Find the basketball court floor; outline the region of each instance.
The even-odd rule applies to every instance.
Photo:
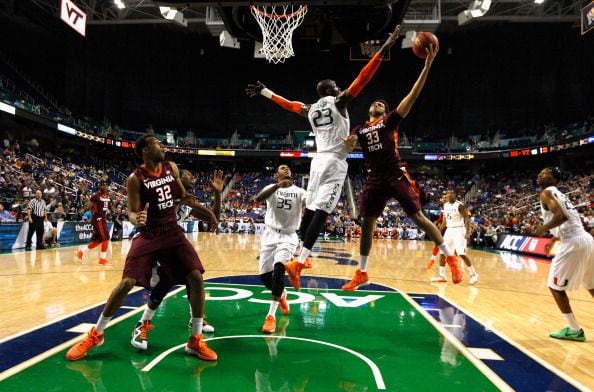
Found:
[[[97,318],[110,291],[120,279],[129,241],[112,243],[111,256],[114,267],[99,267],[92,252],[82,266],[74,262],[74,247],[0,254],[0,295],[3,311],[0,320],[0,391],[119,391],[123,390],[282,391],[467,390],[570,391],[592,389],[594,382],[591,372],[594,349],[591,339],[583,343],[550,339],[548,333],[565,325],[545,285],[549,261],[516,255],[473,250],[469,254],[481,276],[477,284],[470,286],[466,280],[459,285],[430,283],[438,268],[425,269],[433,245],[429,242],[376,240],[368,268],[373,284],[358,292],[341,292],[340,287],[355,271],[358,258],[358,242],[321,242],[314,248],[313,269],[305,270],[300,291],[289,288],[290,316],[277,315],[277,332],[269,336],[259,332],[268,308],[269,295],[257,277],[259,235],[201,233],[190,235],[207,270],[207,315],[216,332],[206,337],[220,359],[212,364],[184,354],[183,348],[188,337],[188,306],[184,287],[174,289],[153,318],[156,327],[149,333],[149,350],[139,351],[130,346],[130,333],[139,316],[148,293],[141,288],[132,292],[106,331],[106,342],[80,361],[68,362],[64,352],[84,335]],[[570,294],[575,312],[588,337],[594,338],[593,301],[584,289]]]

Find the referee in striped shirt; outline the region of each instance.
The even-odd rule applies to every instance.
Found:
[[[30,250],[33,233],[36,233],[37,246],[36,249],[44,249],[45,247],[43,242],[44,222],[47,217],[46,214],[46,204],[42,197],[42,193],[40,189],[35,192],[35,197],[30,201],[27,209],[29,225],[26,244],[26,250]]]

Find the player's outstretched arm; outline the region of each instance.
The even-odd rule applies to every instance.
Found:
[[[425,84],[429,71],[434,60],[437,55],[439,48],[431,45],[429,49],[426,49],[427,52],[427,56],[425,60],[425,64],[417,80],[409,93],[401,102],[398,106],[396,110],[398,114],[401,118],[405,118],[410,111],[416,100],[420,94]]]
[[[283,97],[275,94],[262,83],[258,80],[256,84],[248,84],[245,90],[247,95],[251,98],[256,96],[261,95],[271,100],[286,110],[290,111],[302,116],[307,117],[309,110],[309,105],[303,103],[298,101],[290,101]]]
[[[389,50],[396,42],[399,36],[400,29],[400,25],[397,25],[393,31],[377,53],[372,58],[364,67],[350,86],[337,97],[336,105],[339,110],[344,109],[348,103],[358,96],[359,94],[372,78],[381,64],[382,60]]]

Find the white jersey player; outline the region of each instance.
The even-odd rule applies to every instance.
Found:
[[[558,331],[550,333],[550,337],[567,340],[585,341],[585,335],[574,315],[566,291],[576,289],[583,285],[594,298],[594,239],[583,227],[577,211],[568,198],[556,188],[556,184],[561,178],[561,171],[557,168],[545,168],[538,174],[537,183],[543,187],[540,196],[541,208],[544,224],[535,230],[536,236],[542,236],[548,231],[561,240],[551,264],[548,279],[548,285],[557,305],[567,321],[568,326]],[[548,253],[555,239],[546,246]]]
[[[325,79],[318,82],[316,89],[321,98],[315,103],[310,105],[295,101],[290,101],[266,88],[261,82],[247,86],[246,93],[251,97],[262,95],[287,110],[308,118],[314,132],[317,145],[317,153],[311,162],[306,209],[299,230],[303,245],[297,261],[286,266],[290,282],[298,290],[300,286],[300,275],[327,217],[338,203],[347,171],[346,154],[356,145],[356,139],[349,139],[349,119],[346,106],[357,96],[369,82],[379,67],[383,58],[397,41],[400,29],[399,25],[360,72],[358,76],[345,91],[341,90],[333,80]]]
[[[270,304],[269,310],[262,328],[263,333],[274,333],[276,329],[276,310],[280,305],[282,314],[289,314],[290,310],[286,299],[287,293],[284,287],[285,264],[291,260],[299,241],[296,231],[299,226],[301,218],[301,210],[305,203],[306,197],[306,191],[292,184],[290,168],[286,165],[280,165],[276,173],[277,183],[265,187],[254,199],[258,202],[266,201],[265,230],[262,236],[259,261],[259,272],[262,283],[271,291],[272,298]]]
[[[445,228],[444,241],[448,248],[454,250],[458,256],[462,259],[470,271],[469,283],[474,284],[478,281],[478,275],[470,259],[466,254],[466,246],[470,237],[471,233],[470,221],[464,204],[457,200],[455,191],[449,188],[445,195],[445,201],[443,205],[443,218],[440,229]],[[432,279],[433,282],[445,282],[445,265],[440,260],[440,272],[438,276]]]

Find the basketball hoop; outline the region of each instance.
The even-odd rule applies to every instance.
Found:
[[[295,56],[292,45],[292,36],[294,31],[303,21],[304,17],[308,10],[307,5],[295,5],[291,4],[283,5],[255,5],[250,5],[250,9],[261,29],[263,37],[263,42],[261,51],[269,62],[275,63],[284,62],[287,58]]]

